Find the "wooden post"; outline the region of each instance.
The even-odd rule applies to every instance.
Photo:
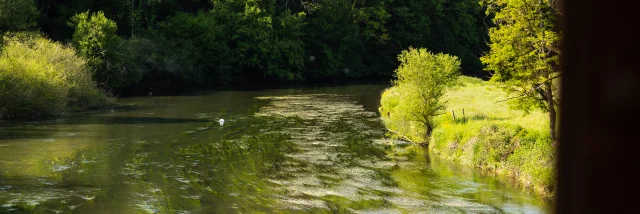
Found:
[[[455,111],[453,109],[452,111],[454,122],[456,121],[455,115]]]
[[[463,117],[463,121],[466,122],[466,118],[464,108],[462,109]]]

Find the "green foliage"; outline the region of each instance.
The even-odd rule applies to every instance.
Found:
[[[487,65],[487,70],[495,72],[491,80],[505,82],[504,89],[518,97],[510,102],[513,107],[527,111],[537,108],[548,110],[549,108],[545,97],[547,88],[542,87],[558,75],[560,33],[556,31],[554,23],[557,12],[550,7],[547,0],[486,0],[482,2],[489,7],[488,13],[495,13],[494,22],[497,26],[490,29],[489,33],[491,38],[490,52],[481,58],[482,62]],[[556,91],[557,87],[550,90]],[[557,100],[557,95],[552,97]]]
[[[437,125],[430,139],[429,150],[434,153],[447,159],[456,161],[464,165],[476,167],[513,177],[522,185],[543,194],[552,194],[555,183],[555,160],[554,149],[549,142],[549,130],[544,128],[550,123],[544,112],[538,110],[534,110],[528,114],[510,108],[506,102],[498,102],[507,98],[508,94],[498,88],[496,84],[467,77],[463,77],[458,80],[459,84],[444,95],[448,101],[447,114],[436,117],[434,120]],[[462,109],[465,109],[465,120],[460,120]],[[455,110],[457,119],[453,120],[452,110]]]
[[[38,12],[34,1],[28,0],[0,0],[0,34],[4,32],[9,31],[30,30],[36,26],[36,19],[38,16]]]
[[[235,0],[223,1],[213,0],[214,8],[211,12],[215,18],[216,22],[223,25],[224,41],[233,48],[231,57],[236,57],[234,66],[245,72],[238,78],[249,79],[245,77],[264,77],[288,81],[301,79],[301,71],[304,51],[302,42],[299,38],[302,34],[303,20],[305,16],[305,12],[293,13],[287,10],[283,11],[276,11],[276,1],[261,1],[251,0],[241,1]],[[256,76],[255,72],[260,72]]]
[[[96,88],[95,84],[92,80],[85,60],[77,56],[74,49],[51,41],[35,33],[14,33],[4,38],[8,41],[0,56],[0,118],[8,118],[63,114],[69,111],[85,109],[99,106],[107,103],[107,98],[103,92]]]
[[[76,28],[73,37],[73,43],[80,54],[88,59],[91,66],[100,66],[106,57],[110,47],[114,45],[117,42],[118,38],[115,33],[117,29],[115,22],[105,17],[104,13],[101,11],[90,14],[88,10],[87,12],[76,14],[71,20],[70,24]]]
[[[73,43],[81,56],[85,57],[88,61],[89,66],[93,67],[93,74],[94,78],[99,84],[103,84],[107,88],[112,89],[125,87],[138,82],[142,77],[142,71],[135,69],[135,62],[128,61],[134,56],[130,55],[126,55],[125,44],[120,37],[116,35],[117,26],[115,22],[105,17],[104,13],[100,11],[90,14],[88,10],[87,12],[76,14],[71,20],[69,24],[75,27],[75,31],[73,35]]]
[[[405,128],[396,131],[406,131],[417,132],[421,137],[414,139],[420,142],[425,142],[434,126],[432,118],[441,113],[445,108],[445,101],[441,99],[446,91],[447,87],[451,86],[459,76],[460,68],[460,60],[455,56],[440,53],[435,55],[423,48],[419,49],[410,48],[408,51],[403,51],[398,58],[401,63],[400,67],[395,71],[398,79],[394,81],[395,95],[392,91],[383,93],[380,111],[382,115],[387,115],[390,120],[385,121],[392,131],[396,126]],[[393,96],[389,98],[384,97],[389,95]]]
[[[459,56],[464,74],[481,75],[482,66],[477,57],[486,49],[484,42],[487,34],[483,15],[484,8],[474,0],[434,0],[430,1],[412,0],[326,0],[320,1],[260,0],[195,0],[185,1],[117,0],[109,1],[87,0],[67,0],[51,4],[47,1],[1,0],[0,9],[0,32],[3,27],[34,28],[35,18],[39,16],[38,25],[49,37],[59,41],[71,40],[81,55],[87,58],[99,85],[116,93],[185,90],[235,83],[278,83],[380,78],[390,78],[398,64],[396,57],[401,51],[412,46]]]
[[[305,76],[309,79],[321,79],[333,77],[352,78],[380,75],[389,76],[390,72],[396,65],[393,59],[397,53],[387,51],[385,45],[389,39],[386,23],[390,16],[387,11],[386,0],[365,1],[359,0],[354,1],[348,0],[330,0],[328,1],[318,1],[314,3],[309,3],[307,10],[309,14],[305,28],[305,35],[304,40],[306,47],[306,53],[309,58],[313,56],[314,60],[308,60]],[[379,70],[384,66],[388,70]]]
[[[484,14],[484,8],[479,6],[477,0],[435,0],[431,1],[417,0],[405,0],[401,1],[393,1],[389,9],[391,16],[388,25],[392,45],[403,48],[412,47],[424,47],[434,52],[442,52],[458,56],[461,60],[463,74],[483,77],[488,75],[482,71],[483,67],[478,59],[487,48],[485,42],[487,38],[487,32]]]

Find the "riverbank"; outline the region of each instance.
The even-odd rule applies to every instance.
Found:
[[[460,77],[457,85],[453,87],[446,93],[444,98],[447,102],[446,113],[434,118],[435,127],[429,140],[429,151],[435,155],[465,165],[479,168],[514,179],[523,187],[543,195],[552,196],[555,184],[555,151],[549,140],[548,119],[545,113],[540,111],[535,111],[525,114],[521,111],[510,109],[506,102],[501,102],[509,97],[493,83],[470,77]],[[418,142],[424,141],[410,128],[396,130],[401,134]],[[393,90],[389,90],[383,94],[383,100],[394,96]],[[390,122],[388,116],[383,115],[386,124]]]

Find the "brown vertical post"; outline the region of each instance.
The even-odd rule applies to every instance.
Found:
[[[463,121],[466,122],[466,118],[464,108],[462,109],[463,117]]]
[[[454,123],[456,121],[455,114],[454,110],[452,110],[453,117]]]

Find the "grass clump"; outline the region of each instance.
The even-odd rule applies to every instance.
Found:
[[[49,40],[36,33],[23,32],[4,35],[5,44],[0,52],[0,118],[10,118],[29,117],[64,114],[68,112],[96,107],[103,105],[109,101],[108,96],[102,91],[98,89],[92,80],[90,72],[85,60],[77,56],[73,48]]]

